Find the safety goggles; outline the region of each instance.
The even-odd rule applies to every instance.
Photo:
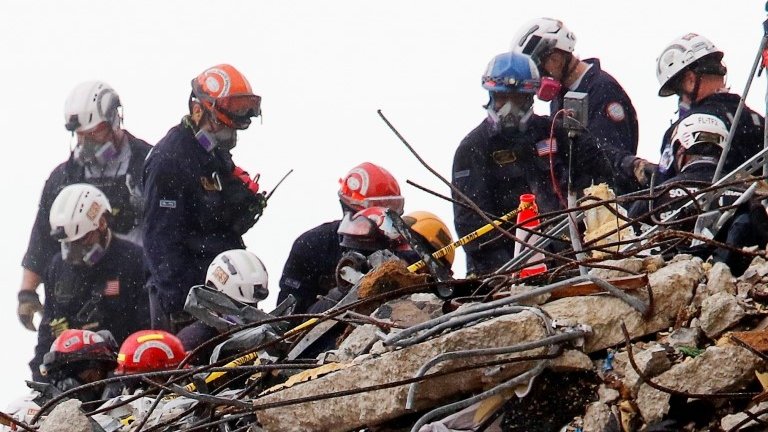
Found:
[[[261,97],[257,95],[235,95],[217,99],[212,107],[223,114],[231,120],[235,128],[246,128],[250,123],[252,117],[257,117],[261,115]]]
[[[376,215],[372,214],[365,216],[358,213],[354,215],[350,212],[346,212],[341,222],[338,230],[338,234],[359,237],[371,237],[380,233],[391,239],[398,239],[400,236],[399,232],[396,230],[390,218],[383,215]]]

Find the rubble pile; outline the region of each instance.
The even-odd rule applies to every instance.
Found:
[[[80,430],[133,431],[141,420],[146,430],[341,431],[516,431],[765,430],[768,424],[768,382],[764,352],[768,351],[768,310],[764,305],[768,282],[768,262],[757,257],[743,275],[735,279],[726,265],[708,263],[685,254],[666,262],[657,257],[604,261],[588,275],[535,286],[506,286],[485,301],[445,302],[429,292],[407,293],[374,306],[371,315],[351,314],[358,319],[345,321],[334,342],[311,364],[304,363],[299,369],[288,369],[285,362],[258,355],[236,367],[273,364],[274,368],[245,374],[249,380],[232,380],[230,386],[184,389],[167,383],[160,403],[152,393],[126,403],[92,416],[90,424],[83,423],[85,410],[61,403],[42,420],[41,431],[53,420]],[[410,282],[377,272],[393,289],[402,291]],[[229,423],[228,429],[215,429]]]

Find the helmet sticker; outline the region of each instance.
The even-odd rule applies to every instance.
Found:
[[[606,110],[606,114],[612,121],[617,122],[623,121],[625,118],[625,112],[623,106],[618,102],[612,102],[607,105]]]
[[[221,285],[226,284],[227,280],[229,279],[229,275],[227,273],[222,267],[218,266],[217,266],[212,275],[217,281],[218,283],[223,284]]]
[[[216,98],[228,96],[230,91],[231,85],[230,77],[224,70],[216,68],[212,68],[207,71],[208,75],[205,79],[205,84],[212,96]]]
[[[135,350],[133,357],[133,363],[139,363],[144,352],[151,348],[156,348],[162,350],[166,355],[168,359],[174,359],[174,354],[170,347],[166,343],[155,340],[153,340],[144,343]]]
[[[349,173],[346,183],[351,190],[356,191],[363,195],[367,194],[370,181],[369,178],[368,172],[364,169],[360,167],[357,167],[352,169]]]
[[[73,336],[64,341],[62,345],[64,349],[70,348],[72,346],[80,342],[80,338],[76,335],[73,335]]]
[[[89,220],[94,221],[100,213],[101,208],[102,208],[100,204],[95,201],[91,203],[91,205],[86,214],[86,216]]]

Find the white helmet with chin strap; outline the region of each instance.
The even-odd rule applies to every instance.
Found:
[[[88,81],[79,84],[72,90],[66,100],[64,112],[66,129],[71,132],[84,132],[92,129],[101,123],[106,122],[114,129],[119,128],[121,119],[117,108],[121,106],[119,97],[113,88],[101,81]]]
[[[686,151],[699,144],[714,144],[721,148],[723,147],[728,135],[729,131],[725,123],[717,117],[712,115],[695,113],[686,117],[679,122],[673,134],[671,141],[674,146],[681,145]]]
[[[657,59],[656,75],[660,86],[658,95],[663,97],[676,94],[675,84],[682,72],[696,62],[706,57],[710,60],[700,72],[721,75],[725,75],[727,70],[721,63],[724,53],[720,50],[708,39],[695,33],[689,33],[674,40],[665,48]]]
[[[538,18],[531,21],[522,26],[512,42],[512,51],[518,53],[529,55],[533,59],[536,64],[540,66],[542,58],[553,49],[558,49],[571,54],[575,49],[576,37],[560,20],[549,18]]]
[[[77,241],[82,239],[90,233],[99,229],[102,216],[106,213],[112,213],[110,204],[103,192],[91,184],[82,183],[69,185],[62,189],[55,199],[50,210],[49,220],[51,228],[51,235],[60,242],[62,259],[73,264],[84,264],[92,266],[102,258],[109,240],[104,245],[99,241],[84,244]]]
[[[55,199],[51,207],[49,219],[53,235],[61,242],[70,242],[78,240],[99,227],[99,221],[102,215],[112,211],[109,202],[104,194],[97,188],[90,184],[81,183],[69,185],[62,189]]]
[[[221,253],[211,262],[206,275],[206,285],[222,292],[234,300],[250,304],[266,299],[268,295],[268,276],[266,268],[257,256],[245,249],[233,249]]]

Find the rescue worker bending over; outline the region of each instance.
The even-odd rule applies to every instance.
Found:
[[[489,93],[486,119],[463,139],[454,155],[452,183],[485,212],[499,216],[518,208],[520,194],[535,193],[542,213],[562,208],[557,195],[564,189],[567,176],[561,153],[568,150],[561,147],[564,141],[560,134],[550,140],[551,126],[549,119],[533,113],[534,96],[539,88],[539,73],[533,61],[526,54],[504,53],[492,58],[482,79],[483,86]],[[466,245],[467,263],[467,274],[485,274],[494,271],[513,257],[514,244],[511,240],[504,238],[483,245],[484,239],[479,239]],[[473,211],[459,204],[454,204],[454,224],[458,236],[462,237],[488,223]]]
[[[652,209],[665,206],[654,212],[653,219],[649,216],[645,221],[652,224],[668,218],[679,208],[691,200],[685,197],[694,197],[700,189],[710,186],[728,131],[725,123],[715,116],[706,114],[691,114],[678,122],[672,138],[672,147],[674,154],[674,171],[679,173],[654,189],[662,191],[669,185],[674,183],[680,186],[671,188],[652,201]],[[645,201],[636,201],[629,210],[629,217],[636,218],[649,213],[649,204]],[[741,195],[741,191],[725,190],[716,206],[720,207],[731,204]],[[696,218],[688,218],[686,221],[673,225],[671,228],[693,232]],[[680,219],[686,216],[695,215],[695,208],[690,207],[691,211],[680,215],[675,219]]]
[[[337,264],[336,273],[336,287],[308,308],[308,313],[322,313],[336,305],[349,291],[353,284],[344,280],[339,273],[343,266],[348,266],[360,273],[365,274],[372,269],[367,257],[376,252],[387,250],[409,265],[420,261],[421,257],[413,249],[406,239],[400,234],[386,215],[386,209],[382,207],[369,207],[355,214],[347,213],[340,225],[338,233],[341,238],[341,244],[346,250]],[[441,219],[432,213],[425,211],[416,211],[402,216],[402,220],[411,232],[412,236],[424,246],[428,253],[432,253],[454,242],[449,230]],[[451,269],[456,251],[452,250],[438,261],[447,269],[448,275],[452,274]],[[424,268],[423,273],[429,272]]]
[[[560,86],[550,104],[550,111],[553,118],[563,107],[565,94],[570,91],[588,94],[587,132],[576,140],[593,139],[596,152],[574,152],[573,175],[576,185],[575,190],[580,190],[593,184],[608,183],[618,195],[638,189],[640,185],[646,185],[656,166],[636,156],[638,144],[638,122],[635,109],[629,97],[616,79],[602,69],[599,60],[595,58],[583,60],[574,55],[576,37],[559,19],[540,18],[523,25],[513,40],[511,51],[528,55],[533,59],[541,75],[556,80]]]
[[[694,33],[689,33],[671,42],[663,51],[657,60],[656,74],[660,85],[659,96],[663,97],[677,95],[679,119],[695,113],[713,115],[721,120],[729,131],[733,126],[733,119],[741,97],[728,91],[725,80],[727,69],[722,61],[724,54],[709,39]],[[729,173],[763,149],[764,117],[744,105],[721,175]],[[664,179],[672,177],[680,172],[674,163],[675,156],[672,136],[678,125],[678,120],[665,132],[662,142],[659,169]]]
[[[138,329],[146,328],[149,323],[148,303],[144,285],[146,280],[141,248],[135,244],[114,236],[110,228],[112,210],[109,202],[100,190],[89,184],[73,184],[64,188],[54,200],[50,214],[51,235],[60,243],[61,252],[55,255],[43,276],[46,300],[34,358],[30,363],[34,380],[39,381],[44,378],[38,372],[44,355],[56,337],[68,329],[109,330],[119,342]]]
[[[337,264],[345,250],[340,244],[340,238],[338,232],[341,220],[334,220],[320,225],[300,235],[294,242],[284,267],[279,284],[280,290],[277,301],[278,305],[292,294],[296,299],[295,314],[305,313],[308,307],[316,301],[318,296],[326,295],[336,284],[335,276]],[[379,206],[391,208],[399,214],[403,213],[404,199],[401,195],[399,184],[393,176],[384,168],[369,162],[364,162],[352,168],[340,181],[338,196],[344,214],[352,215],[365,208]]]
[[[40,371],[59,391],[63,392],[107,378],[117,365],[116,356],[117,344],[109,331],[93,332],[88,330],[70,329],[62,332],[54,341],[49,350],[44,356]],[[103,399],[103,393],[105,385],[86,388],[75,393],[74,397],[83,402],[91,402]]]
[[[208,268],[205,280],[205,286],[223,293],[235,302],[255,306],[261,301],[265,300],[269,294],[268,287],[268,273],[263,263],[255,254],[243,249],[236,249],[223,252],[214,259]],[[180,330],[177,335],[186,350],[191,351],[212,338],[220,334],[219,330],[200,321],[196,321]],[[211,344],[208,348],[197,354],[193,361],[206,364],[215,345]],[[247,323],[239,322],[238,317],[229,317],[225,316],[221,318],[226,320],[234,326]]]
[[[192,80],[192,90],[189,101],[189,114],[160,141],[146,160],[144,173],[145,219],[144,243],[146,259],[150,272],[149,289],[153,328],[176,331],[193,320],[182,310],[189,289],[204,278],[206,269],[215,256],[226,250],[244,248],[242,236],[253,224],[266,205],[265,195],[259,192],[259,185],[243,170],[234,164],[231,153],[236,144],[237,131],[249,128],[251,118],[260,116],[260,97],[254,94],[247,79],[231,65],[221,64],[208,69]]]
[[[123,236],[137,243],[141,241],[141,205],[140,188],[144,161],[151,147],[122,128],[121,104],[118,94],[106,83],[99,81],[89,81],[80,84],[74,88],[66,99],[64,113],[66,130],[76,135],[76,145],[70,153],[69,159],[55,168],[47,180],[43,189],[36,218],[31,232],[27,250],[22,261],[23,275],[18,298],[18,317],[25,328],[34,331],[33,315],[43,310],[36,290],[41,281],[42,275],[59,248],[58,242],[49,235],[49,212],[54,199],[65,186],[76,183],[89,183],[98,187],[106,196],[112,207],[110,228],[115,236]]]

